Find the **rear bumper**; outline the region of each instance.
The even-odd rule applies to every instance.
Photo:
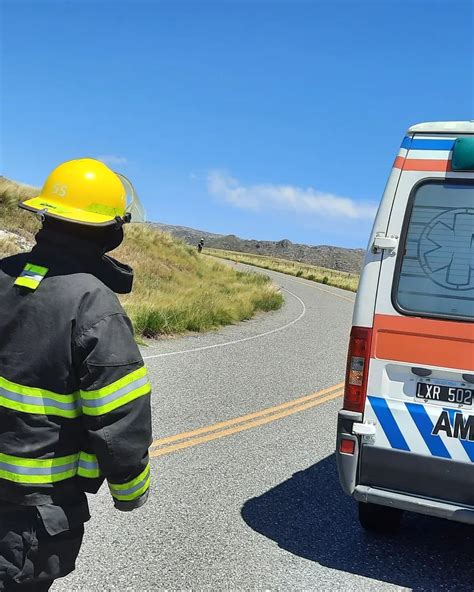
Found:
[[[409,452],[370,446],[362,446],[359,461],[357,484],[389,491],[395,491],[419,497],[433,499],[450,504],[474,507],[474,464],[461,462],[432,456],[424,456]]]
[[[409,452],[378,447],[373,445],[361,444],[360,438],[352,433],[353,422],[361,421],[357,415],[346,411],[339,412],[336,456],[340,482],[345,493],[354,496],[358,501],[375,503],[463,522],[474,524],[474,463],[467,463],[431,456],[424,456]],[[339,453],[340,441],[342,437],[355,440],[355,455]]]
[[[465,507],[441,501],[422,498],[412,495],[385,490],[363,485],[357,485],[353,495],[356,500],[367,503],[367,502],[414,512],[474,525],[474,507]]]

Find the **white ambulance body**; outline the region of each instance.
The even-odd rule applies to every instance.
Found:
[[[474,524],[474,121],[422,123],[409,129],[393,166],[372,231],[356,300],[350,344],[343,410],[339,411],[336,455],[340,480],[344,491],[359,501],[359,517],[364,528],[382,529],[397,526],[403,509]]]

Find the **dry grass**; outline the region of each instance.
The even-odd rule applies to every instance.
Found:
[[[0,228],[14,232],[29,239],[39,229],[40,225],[39,221],[30,213],[19,209],[17,205],[19,201],[23,201],[38,194],[40,189],[31,186],[15,182],[0,176]]]
[[[159,334],[181,333],[187,331],[203,331],[251,318],[256,312],[278,309],[284,300],[274,285],[264,275],[243,273],[198,255],[196,250],[166,234],[145,225],[134,225],[127,228],[127,240],[116,252],[117,257],[132,264],[136,272],[135,288],[132,294],[123,298],[123,302],[133,321],[138,334],[148,337],[153,337]]]
[[[137,336],[153,337],[163,334],[176,334],[188,331],[204,331],[250,318],[260,311],[279,309],[284,301],[282,295],[267,277],[260,274],[239,272],[225,265],[198,255],[197,251],[178,240],[147,225],[131,225],[126,228],[126,241],[113,255],[133,266],[135,271],[135,283],[133,293],[121,299],[133,322]],[[28,186],[22,186],[0,177],[0,229],[4,229],[31,240],[40,225],[32,214],[18,210],[17,202],[33,195],[38,191]],[[19,248],[15,241],[2,236],[0,240],[0,257],[18,252]]]
[[[355,292],[357,291],[359,279],[359,275],[325,268],[284,259],[280,259],[267,256],[242,253],[217,249],[206,249],[206,253],[217,257],[251,265],[274,271],[276,271],[328,285]]]

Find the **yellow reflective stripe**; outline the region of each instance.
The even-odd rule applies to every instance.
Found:
[[[77,418],[81,415],[81,411],[79,410],[70,411],[56,408],[51,406],[13,402],[9,399],[0,395],[0,407],[2,407],[21,412],[26,413],[56,416],[71,419]]]
[[[30,289],[34,290],[39,286],[40,282],[37,280],[27,277],[20,276],[15,280],[14,285],[30,288]]]
[[[100,472],[96,456],[82,452],[76,454],[57,458],[47,459],[32,459],[4,454],[0,452],[0,478],[13,482],[23,484],[50,484],[70,478],[72,478],[79,474],[84,477],[95,478],[100,476]]]
[[[30,271],[35,273],[39,275],[45,276],[48,272],[48,268],[28,263],[24,268],[26,271]]]
[[[86,462],[93,462],[97,463],[97,456],[94,454],[88,453],[81,451],[79,457],[80,455],[80,459],[85,461]]]
[[[80,454],[71,455],[63,457],[50,459],[29,459],[0,453],[0,478],[19,483],[30,484],[44,484],[58,482],[75,476],[77,471],[77,462]]]
[[[78,470],[77,472],[78,476],[90,478],[97,478],[101,476],[101,473],[96,455],[81,452],[79,456]]]
[[[151,388],[149,384],[147,384],[131,392],[126,395],[115,400],[107,404],[97,407],[91,408],[87,408],[83,407],[83,414],[91,416],[97,416],[105,414],[114,410],[140,397],[148,394],[151,392]]]
[[[48,272],[48,268],[28,263],[24,268],[22,272],[19,277],[15,280],[14,285],[25,287],[34,290],[38,287],[43,278],[45,277]]]
[[[109,482],[109,488],[114,498],[120,501],[132,501],[138,498],[146,492],[150,485],[150,463],[148,463],[146,467],[137,477],[130,481],[122,484],[113,484]]]
[[[27,387],[10,381],[0,376],[0,406],[17,411],[36,414],[54,415],[66,418],[75,418],[81,415],[81,409],[78,397],[78,392],[64,395],[35,387]]]
[[[10,463],[18,466],[36,468],[42,468],[57,467],[66,465],[76,461],[79,457],[78,453],[66,456],[47,459],[34,459],[9,455],[4,453],[0,453],[0,462]]]
[[[151,480],[149,474],[142,487],[132,494],[126,495],[112,494],[113,497],[119,501],[134,501],[140,497],[149,489]]]
[[[148,461],[147,465],[143,471],[139,475],[133,479],[127,482],[120,484],[116,484],[109,482],[109,487],[112,492],[118,492],[126,490],[131,488],[135,486],[143,480],[147,476],[150,471],[150,462]]]
[[[71,469],[63,472],[50,475],[25,475],[5,470],[0,468],[0,479],[2,479],[21,484],[50,484],[65,480],[76,476],[76,469]]]
[[[10,391],[26,396],[37,397],[41,396],[60,402],[74,403],[78,398],[78,393],[77,391],[71,394],[59,394],[45,389],[41,389],[37,387],[28,387],[8,380],[0,376],[0,388],[4,388]]]
[[[151,389],[147,376],[146,367],[141,367],[111,384],[95,391],[81,391],[82,410],[85,415],[94,416],[102,415],[118,408],[140,397],[150,393]]]
[[[107,386],[100,389],[88,391],[81,391],[81,398],[87,400],[91,400],[104,397],[115,392],[142,377],[146,376],[147,372],[145,367],[143,366]]]
[[[146,367],[141,367],[104,388],[93,391],[80,391],[69,394],[60,394],[35,387],[28,387],[14,383],[0,376],[0,407],[11,409],[19,412],[48,415],[53,415],[71,419],[79,417],[82,413],[92,416],[97,416],[105,414],[149,393],[151,389],[147,376]]]
[[[84,211],[104,215],[108,215],[112,217],[112,218],[116,216],[123,215],[119,209],[108,206],[101,204],[91,204],[83,208]]]

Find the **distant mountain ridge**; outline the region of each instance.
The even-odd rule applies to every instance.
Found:
[[[242,239],[234,235],[223,235],[190,228],[159,223],[152,223],[153,226],[183,240],[188,244],[196,245],[203,236],[205,240],[205,246],[218,249],[222,249],[269,256],[301,262],[346,272],[360,273],[365,251],[364,249],[351,249],[326,245],[314,246],[293,243],[287,239],[276,241],[265,241],[249,239]]]

